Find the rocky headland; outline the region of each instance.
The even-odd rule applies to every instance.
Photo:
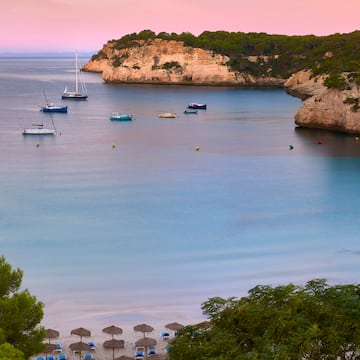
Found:
[[[130,47],[117,49],[115,41],[110,41],[82,68],[85,71],[102,73],[102,77],[105,82],[114,83],[172,84],[187,85],[228,86],[249,87],[280,86],[285,88],[288,93],[303,100],[302,105],[295,115],[295,122],[298,126],[330,130],[352,134],[360,134],[359,86],[354,82],[348,81],[345,90],[327,88],[324,84],[327,75],[314,76],[310,70],[304,70],[294,73],[287,79],[262,75],[257,77],[244,72],[233,71],[228,64],[229,57],[207,50],[187,46],[181,41],[158,39],[152,39],[151,41],[139,40]],[[266,63],[266,57],[248,57],[249,61]]]
[[[289,93],[304,100],[301,106],[295,115],[295,123],[299,126],[310,128],[324,129],[334,131],[352,134],[360,134],[359,87],[355,82],[348,81],[344,90],[328,88],[324,85],[325,76],[312,76],[312,71],[301,71],[292,75],[283,85]],[[346,78],[346,74],[343,74],[344,78]]]

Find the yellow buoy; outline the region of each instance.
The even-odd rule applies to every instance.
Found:
[[[200,150],[200,147],[198,146],[196,146],[195,150],[198,151]]]
[[[356,137],[355,140],[358,141],[359,141],[359,137]]]
[[[113,148],[115,148],[115,144],[113,142],[112,147]]]
[[[39,147],[40,145],[40,143],[36,143],[36,146]]]

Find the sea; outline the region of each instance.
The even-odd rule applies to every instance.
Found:
[[[360,143],[357,136],[296,127],[294,117],[302,102],[279,88],[249,88],[155,85],[107,84],[98,73],[83,73],[89,96],[87,101],[68,101],[60,99],[64,86],[73,87],[75,79],[74,58],[34,58],[0,58],[0,252],[13,267],[24,271],[22,287],[44,303],[44,325],[52,328],[94,327],[112,324],[170,322],[189,323],[205,319],[200,306],[211,297],[243,297],[256,285],[303,285],[314,278],[325,278],[331,284],[357,283],[359,279],[360,233]],[[22,129],[40,123],[51,127],[51,117],[58,131],[55,136],[23,136]],[[38,111],[45,102],[44,94],[49,101],[68,106],[68,114],[48,114]],[[187,116],[183,112],[190,102],[207,103],[207,109]],[[113,111],[132,114],[134,118],[131,122],[109,121]],[[176,112],[176,119],[157,118],[161,112]],[[88,59],[82,58],[80,62],[83,66]]]

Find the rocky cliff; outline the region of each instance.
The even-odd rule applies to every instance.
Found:
[[[360,98],[359,86],[352,82],[348,82],[346,90],[330,89],[324,86],[324,76],[312,77],[311,71],[302,71],[293,75],[286,81],[284,85],[288,92],[301,98],[305,99],[302,105],[295,115],[295,123],[303,127],[324,129],[352,134],[360,134],[360,121],[359,96]]]
[[[146,42],[141,40],[137,41],[137,46],[121,49],[116,49],[116,43],[111,41],[104,45],[100,56],[94,57],[83,67],[83,71],[101,72],[104,81],[109,82],[134,83],[179,84],[204,85],[254,86],[282,86],[285,80],[271,77],[265,77],[256,78],[248,74],[231,71],[227,64],[230,59],[226,56],[216,54],[212,51],[184,46],[183,42],[156,39]]]

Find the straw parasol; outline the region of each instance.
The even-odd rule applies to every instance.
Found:
[[[145,352],[145,357],[147,360],[147,352],[148,348],[156,345],[156,340],[152,338],[145,337],[135,342],[135,346],[138,347],[144,347],[146,351]]]
[[[113,360],[115,357],[114,352],[115,354],[115,349],[119,349],[124,348],[124,344],[125,344],[124,340],[110,339],[112,340],[108,340],[103,343],[103,347],[105,348],[109,348],[113,350]]]
[[[114,335],[122,334],[123,330],[121,328],[114,325],[110,325],[112,326],[105,327],[102,331],[108,334],[112,335],[112,340],[114,337]]]
[[[45,346],[45,348],[43,352],[45,353],[45,359],[47,359],[47,355],[51,353],[56,349],[56,345],[51,343],[46,343]]]
[[[71,330],[71,334],[80,336],[80,342],[82,342],[82,337],[87,337],[91,336],[91,332],[88,330],[82,327],[81,327]]]
[[[171,322],[173,323],[166,324],[165,327],[170,330],[175,331],[176,331],[183,328],[185,326],[181,324],[176,322]]]
[[[48,338],[50,344],[50,339],[54,339],[59,337],[60,334],[58,330],[47,328],[49,329],[45,329],[45,337]]]
[[[130,357],[125,355],[121,355],[121,356],[114,359],[115,360],[134,360],[134,357]]]
[[[135,342],[135,346],[142,346],[144,347],[155,346],[157,342],[156,341],[156,340],[152,338],[145,337]]]
[[[73,343],[69,345],[69,347],[73,352],[75,351],[79,352],[79,359],[81,359],[81,353],[82,351],[86,351],[90,350],[90,346],[87,344],[81,341],[79,342]]]
[[[144,335],[144,339],[145,337],[145,333],[148,333],[153,331],[154,329],[153,327],[147,324],[139,324],[135,326],[134,325],[134,330],[140,332],[142,332]]]

